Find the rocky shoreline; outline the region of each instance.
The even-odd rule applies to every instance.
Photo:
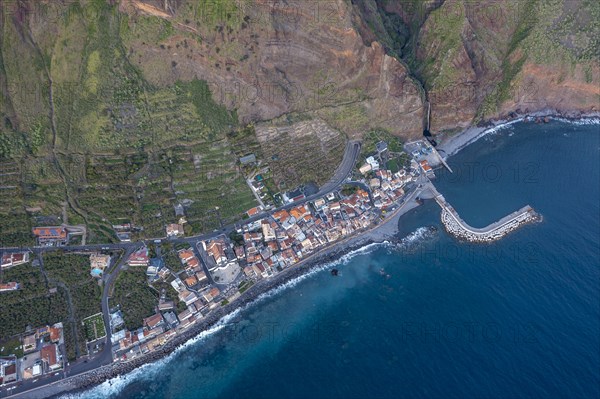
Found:
[[[71,377],[67,380],[56,383],[58,392],[52,397],[58,397],[68,391],[75,393],[87,390],[108,380],[130,372],[145,364],[157,361],[169,355],[179,347],[199,334],[215,326],[226,316],[255,302],[260,296],[277,288],[296,278],[300,277],[318,266],[338,261],[346,254],[377,242],[366,236],[351,237],[344,242],[337,243],[287,269],[270,279],[260,280],[245,292],[234,302],[217,309],[182,333],[176,336],[159,349],[153,352],[146,354],[127,362],[119,362],[104,366],[86,373]]]
[[[262,295],[279,287],[321,265],[337,261],[344,255],[374,243],[380,243],[386,240],[392,241],[396,238],[389,232],[395,228],[388,225],[394,220],[396,224],[400,216],[417,205],[413,204],[410,208],[399,213],[384,222],[387,226],[384,234],[376,232],[383,226],[379,225],[369,230],[335,244],[303,260],[297,265],[283,271],[271,279],[259,281],[244,293],[233,303],[224,306],[216,310],[184,332],[178,335],[159,349],[125,363],[114,363],[55,383],[52,390],[48,389],[43,397],[58,397],[68,391],[75,393],[84,391],[111,379],[128,373],[145,364],[154,362],[166,357],[182,345],[202,332],[207,330],[216,325],[226,316],[253,303]],[[571,121],[576,121],[589,118],[600,118],[600,112],[575,112],[541,111],[533,113],[522,113],[518,109],[503,119],[491,120],[485,123],[470,127],[458,134],[442,141],[438,148],[444,152],[445,157],[452,155],[494,129],[509,124],[521,121],[532,121],[536,123],[544,123],[552,119],[565,119]],[[41,391],[50,387],[41,387]]]

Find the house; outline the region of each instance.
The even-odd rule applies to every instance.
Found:
[[[191,248],[189,249],[180,250],[178,253],[178,255],[183,264],[187,262],[191,259],[195,257],[194,254],[193,250]]]
[[[359,168],[359,172],[364,175],[365,175],[372,170],[372,166],[370,164],[366,163]]]
[[[191,287],[198,283],[198,279],[194,276],[190,276],[184,280],[184,284],[185,283],[187,287]]]
[[[180,322],[182,322],[189,319],[193,314],[187,309],[177,315],[177,319],[178,318]]]
[[[32,231],[36,237],[38,245],[45,246],[62,246],[68,244],[68,234],[66,228],[62,226],[54,226],[52,227],[34,227]]]
[[[256,274],[253,267],[251,266],[246,266],[243,270],[246,276],[250,278],[254,278],[258,276]]]
[[[274,219],[279,221],[282,222],[288,219],[290,215],[289,214],[287,211],[288,210],[282,209],[284,210],[280,210],[273,213],[273,217]]]
[[[49,328],[50,340],[53,343],[57,343],[57,344],[61,342],[63,335],[63,327],[62,323],[58,323]]]
[[[157,276],[160,270],[164,268],[164,261],[160,258],[151,258],[149,261],[149,265],[147,269],[146,273],[148,277],[152,278]]]
[[[380,166],[378,161],[372,156],[371,156],[366,159],[367,165],[368,163],[371,167],[373,171],[374,171],[378,170]]]
[[[419,162],[421,169],[427,174],[433,173],[432,172],[433,170],[426,160],[423,160]]]
[[[369,185],[371,189],[379,188],[381,183],[379,179],[378,178],[374,178],[369,181]]]
[[[164,267],[159,270],[158,275],[161,279],[165,280],[170,276],[171,272],[167,267]]]
[[[0,358],[0,386],[6,384],[17,381],[17,371],[16,358],[12,357],[6,358]]]
[[[98,278],[102,276],[106,268],[109,267],[111,258],[110,255],[106,255],[95,253],[90,255],[90,272],[92,276]]]
[[[247,155],[239,158],[239,160],[242,165],[246,165],[251,163],[255,163],[256,161],[256,157],[254,153]]]
[[[179,224],[168,224],[166,227],[166,231],[167,237],[174,237],[179,236],[184,234],[184,230],[183,225]]]
[[[23,347],[23,352],[26,353],[33,351],[37,349],[37,339],[35,335],[28,335],[23,338],[23,342],[22,349]]]
[[[176,217],[177,216],[185,216],[184,209],[183,205],[179,203],[178,204],[174,204],[174,209]]]
[[[377,143],[376,144],[376,149],[380,157],[384,157],[387,156],[388,152],[388,146],[386,142],[385,141],[381,141]]]
[[[197,298],[196,294],[192,292],[185,290],[183,290],[183,291],[179,293],[179,299],[185,303],[187,307],[188,306],[196,300]]]
[[[23,252],[21,253],[6,253],[2,255],[0,266],[3,269],[29,262],[29,252]]]
[[[200,267],[200,264],[198,258],[196,258],[195,256],[188,260],[187,264],[187,268],[189,269],[193,269],[194,270]]]
[[[208,289],[203,292],[202,295],[202,296],[206,302],[210,302],[220,294],[220,290],[218,288],[214,287],[212,289]]]
[[[144,319],[143,322],[145,326],[149,329],[151,329],[164,325],[164,321],[162,315],[158,313],[154,315]]]
[[[149,262],[148,252],[148,248],[144,246],[135,252],[130,256],[128,260],[128,264],[131,266],[144,266],[144,267],[148,266]]]
[[[269,241],[274,240],[276,239],[276,235],[275,231],[272,227],[267,221],[263,221],[262,226],[262,230],[265,241]]]
[[[234,247],[234,252],[238,260],[244,259],[245,255],[244,247],[241,245]]]
[[[200,282],[204,280],[208,278],[207,277],[204,271],[199,271],[195,273],[195,276],[199,283]]]
[[[169,327],[174,328],[179,324],[179,322],[176,316],[173,312],[168,312],[164,314],[164,318]]]
[[[260,207],[254,207],[247,211],[247,215],[250,217],[252,217],[260,213]]]
[[[207,246],[206,251],[209,255],[213,257],[217,265],[221,265],[227,261],[227,257],[225,256],[224,247],[224,243],[219,240],[214,240]]]
[[[315,200],[313,204],[314,204],[315,209],[319,210],[325,206],[326,202],[324,198],[320,198],[316,200]]]
[[[20,286],[17,282],[10,282],[8,283],[0,283],[0,292],[13,291],[19,290]]]
[[[45,364],[49,371],[54,371],[63,367],[59,361],[59,356],[58,347],[55,343],[50,345],[47,345],[42,348],[41,353],[41,359]]]
[[[159,302],[158,307],[159,311],[164,311],[174,309],[175,306],[173,301],[168,300],[164,300],[160,299]]]

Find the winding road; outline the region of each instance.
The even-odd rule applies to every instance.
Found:
[[[39,257],[43,252],[61,250],[67,252],[86,252],[103,250],[107,251],[124,250],[123,254],[113,268],[103,277],[104,283],[101,301],[103,317],[107,335],[103,350],[92,357],[83,361],[80,360],[66,367],[64,371],[48,377],[38,379],[33,382],[28,381],[19,383],[10,387],[0,387],[0,397],[25,397],[34,391],[59,381],[68,376],[73,376],[91,371],[102,366],[109,364],[113,361],[110,322],[110,309],[109,305],[110,293],[118,275],[130,255],[141,246],[156,240],[162,240],[166,237],[158,237],[136,242],[124,243],[82,245],[57,247],[20,247],[0,248],[0,253],[20,252],[26,250],[33,252]],[[250,223],[264,218],[277,211],[291,208],[322,197],[339,188],[348,181],[360,154],[362,144],[358,141],[352,140],[347,142],[343,159],[330,180],[321,187],[318,192],[298,201],[278,207],[267,212],[263,212],[247,219],[223,227],[219,230],[204,234],[168,240],[173,243],[188,243],[194,247],[198,241],[211,239],[222,234],[227,234],[243,224]]]

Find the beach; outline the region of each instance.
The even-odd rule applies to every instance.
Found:
[[[446,159],[480,138],[485,135],[497,131],[497,130],[515,123],[523,121],[534,123],[546,123],[551,119],[565,120],[570,122],[591,119],[597,120],[600,116],[600,112],[587,112],[589,113],[576,112],[562,113],[555,110],[544,110],[538,112],[530,113],[512,112],[508,118],[503,118],[495,120],[491,120],[486,123],[479,126],[472,126],[457,134],[444,139],[437,147],[438,152]]]

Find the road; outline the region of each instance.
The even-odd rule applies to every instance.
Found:
[[[143,244],[148,244],[155,240],[164,240],[164,237],[147,239],[137,242],[83,245],[56,247],[14,247],[0,248],[0,252],[5,253],[18,252],[27,250],[39,257],[44,252],[61,250],[67,252],[76,252],[107,251],[124,250],[124,254],[110,272],[103,277],[104,283],[101,302],[103,317],[107,335],[103,350],[91,358],[84,360],[80,360],[66,367],[64,371],[59,372],[54,375],[38,379],[33,382],[20,382],[16,385],[0,388],[0,398],[20,394],[25,397],[24,393],[58,381],[68,376],[72,376],[87,372],[112,362],[112,350],[110,320],[109,294],[118,275],[130,255]],[[194,236],[168,240],[174,243],[188,243],[194,247],[200,241],[207,240],[222,234],[227,234],[243,224],[250,223],[262,219],[279,210],[291,208],[322,197],[339,188],[345,183],[351,174],[360,154],[361,146],[360,141],[349,141],[346,146],[345,152],[342,160],[331,179],[322,186],[317,193],[295,202],[278,207],[267,212],[263,212],[255,216],[223,227],[219,230]],[[203,258],[202,261],[203,266],[210,280],[214,284]],[[196,247],[198,251],[202,256],[202,251]]]

